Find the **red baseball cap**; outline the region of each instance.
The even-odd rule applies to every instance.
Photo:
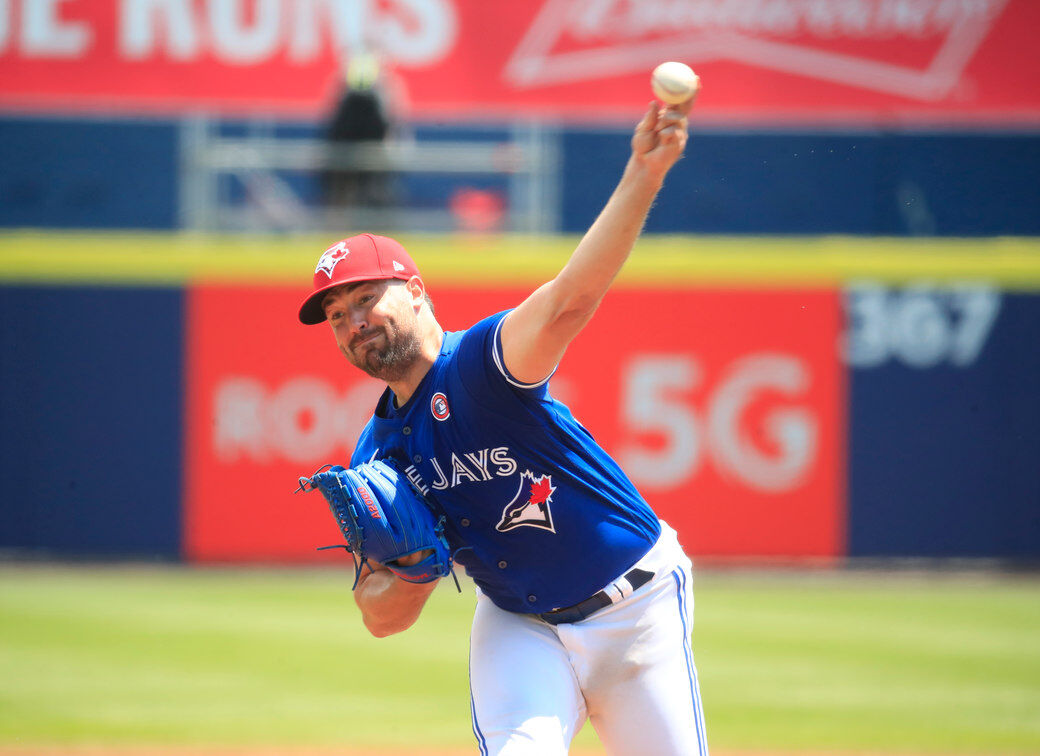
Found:
[[[321,323],[326,319],[322,305],[324,295],[330,290],[341,285],[360,281],[382,279],[395,279],[406,280],[419,275],[417,266],[401,244],[391,238],[369,234],[361,234],[338,242],[327,249],[322,255],[315,270],[313,281],[314,290],[302,304],[299,311],[299,320],[308,325]]]

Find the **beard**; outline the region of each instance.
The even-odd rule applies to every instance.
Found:
[[[359,355],[353,345],[350,350],[340,346],[341,350],[351,363],[369,375],[382,381],[390,383],[403,379],[422,354],[422,344],[417,330],[402,330],[392,323],[376,330],[376,336],[366,332],[366,337],[372,336],[373,340],[378,340],[381,334],[386,344],[379,346],[371,344],[365,346]]]

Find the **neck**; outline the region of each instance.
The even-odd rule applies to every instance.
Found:
[[[402,379],[387,384],[395,396],[397,407],[403,406],[414,394],[422,380],[436,361],[440,351],[444,336],[443,331],[435,320],[430,317],[430,322],[425,326],[423,334],[423,346],[421,355],[414,363]]]

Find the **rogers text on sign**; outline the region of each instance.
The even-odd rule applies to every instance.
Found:
[[[395,0],[385,3],[345,2],[338,0],[202,0],[118,0],[115,16],[115,54],[124,60],[161,59],[188,62],[211,57],[235,65],[258,64],[285,54],[295,63],[311,62],[330,48],[335,51],[359,46],[367,38],[379,38],[387,56],[405,65],[431,65],[451,51],[459,29],[455,8],[449,0]],[[80,58],[90,53],[97,41],[113,35],[99,34],[101,24],[112,23],[90,15],[97,10],[69,0],[0,0],[0,54],[14,51],[27,58]]]
[[[211,436],[214,455],[223,465],[244,461],[256,464],[267,464],[276,461],[311,464],[322,459],[348,457],[382,388],[373,381],[359,382],[343,392],[322,378],[303,375],[292,377],[271,388],[257,377],[246,375],[226,375],[215,386],[212,399]]]

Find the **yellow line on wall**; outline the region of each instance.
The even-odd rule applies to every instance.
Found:
[[[862,279],[888,283],[973,281],[988,282],[1013,290],[1040,290],[1040,237],[969,238],[773,237],[745,237],[644,235],[619,280],[620,285],[826,286]],[[0,282],[178,285],[188,282],[309,285],[315,261],[334,238],[313,236],[267,236],[15,231],[0,234]],[[530,286],[555,275],[579,240],[577,236],[528,237],[523,236],[400,235],[399,239],[412,253],[432,288],[438,284]]]

